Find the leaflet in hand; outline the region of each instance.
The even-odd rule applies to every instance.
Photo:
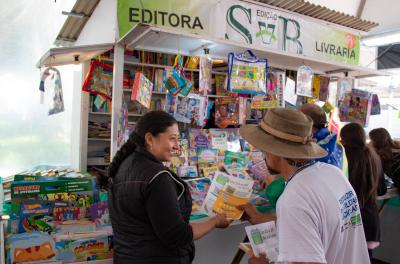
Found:
[[[264,223],[245,227],[246,232],[250,242],[255,256],[258,257],[262,253],[266,255],[270,262],[276,262],[278,255],[278,242],[276,228],[274,221]]]
[[[225,213],[229,219],[240,219],[244,211],[238,209],[237,206],[245,204],[249,202],[252,191],[252,187],[254,183],[254,180],[241,179],[231,176],[222,172],[217,172],[210,187],[209,191],[204,201],[203,206],[203,210],[209,215],[215,215],[215,213]]]

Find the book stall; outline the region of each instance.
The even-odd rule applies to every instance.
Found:
[[[82,84],[82,124],[87,133],[79,139],[83,147],[81,167],[74,170],[69,168],[37,168],[18,174],[3,184],[6,197],[6,211],[10,217],[4,228],[6,259],[5,263],[44,262],[49,263],[112,262],[112,232],[107,206],[107,192],[98,189],[93,176],[100,171],[104,172],[118,149],[126,142],[138,119],[148,111],[163,110],[174,116],[180,127],[179,151],[167,166],[188,183],[193,200],[191,220],[195,222],[222,212],[239,224],[243,213],[237,206],[252,202],[262,212],[274,212],[277,197],[274,187],[284,184],[283,178],[269,173],[262,153],[241,138],[238,131],[241,124],[259,122],[268,109],[279,107],[295,108],[310,102],[319,104],[330,117],[330,129],[338,131],[339,122],[357,122],[367,127],[369,116],[380,112],[378,96],[357,88],[354,76],[361,73],[370,74],[375,72],[358,66],[360,43],[360,34],[336,29],[307,18],[259,4],[235,1],[249,10],[262,9],[268,17],[257,16],[258,24],[250,24],[239,33],[229,21],[215,21],[207,24],[203,13],[191,15],[191,23],[181,22],[182,27],[190,25],[190,30],[171,28],[171,25],[149,25],[158,23],[145,20],[133,2],[130,23],[124,22],[126,14],[118,9],[119,41],[111,44],[64,48],[61,52],[54,48],[40,60],[39,65],[46,67],[69,63],[62,54],[81,54],[81,59],[88,50],[92,55],[84,62],[87,66]],[[278,254],[274,223],[267,223],[255,226],[247,226],[245,231],[250,239],[250,244],[241,244],[240,249],[256,254],[265,253],[273,261]],[[322,33],[331,30],[334,34],[295,37],[281,28],[289,24],[302,26],[302,32],[316,26]],[[243,23],[243,17],[234,18],[234,4],[230,1],[221,1],[206,6],[207,10],[229,14],[232,21]],[[336,44],[335,54],[324,54],[324,45],[331,42]],[[211,21],[216,20],[217,15],[211,15]],[[201,1],[194,1],[197,8]],[[330,73],[339,70],[339,75]]]

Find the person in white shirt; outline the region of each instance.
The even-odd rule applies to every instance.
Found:
[[[269,110],[258,125],[245,125],[240,128],[240,135],[255,147],[265,152],[266,160],[268,167],[284,176],[286,183],[286,188],[277,203],[276,218],[279,248],[278,263],[317,263],[340,264],[370,264],[358,201],[354,190],[347,179],[337,167],[314,160],[326,156],[326,151],[316,144],[312,138],[312,120],[298,110],[279,108]],[[243,207],[249,220],[253,224],[272,220],[276,217],[257,212],[254,206],[247,205]],[[249,264],[264,263],[269,263],[267,257],[263,256],[259,258],[253,257],[249,258]]]

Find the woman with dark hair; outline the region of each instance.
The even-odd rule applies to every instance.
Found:
[[[202,223],[188,223],[191,212],[192,202],[188,186],[174,173],[165,167],[162,162],[170,160],[174,151],[178,150],[178,140],[179,132],[176,120],[170,115],[163,111],[152,111],[140,118],[129,139],[116,154],[109,168],[108,176],[98,177],[99,186],[108,190],[109,198],[109,209],[114,235],[114,263],[135,263],[139,264],[150,263],[191,263],[194,257],[194,245],[193,240],[199,239],[215,228],[226,228],[229,224],[224,215],[218,215]]]
[[[351,123],[344,126],[340,132],[341,141],[344,147],[348,162],[349,180],[353,187],[357,195],[361,211],[363,225],[370,257],[372,256],[372,250],[379,246],[380,236],[380,230],[378,209],[376,203],[376,199],[377,195],[383,195],[386,191],[386,187],[379,157],[373,149],[366,144],[366,135],[362,126],[357,123]]]
[[[384,128],[377,128],[369,131],[369,136],[371,140],[372,145],[380,157],[382,162],[382,167],[385,174],[392,179],[396,187],[400,188],[400,142],[394,141],[391,137],[388,131]]]

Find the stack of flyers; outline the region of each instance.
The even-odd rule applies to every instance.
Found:
[[[252,191],[252,187],[255,181],[241,179],[233,177],[221,172],[217,172],[211,185],[208,193],[204,201],[203,206],[204,212],[209,215],[213,215],[216,213],[225,213],[228,219],[240,219],[243,213],[243,211],[237,208],[239,205],[243,205],[249,202]]]
[[[273,220],[269,222],[256,225],[246,226],[245,229],[251,245],[253,252],[256,257],[260,257],[260,254],[265,254],[270,261],[270,263],[276,263],[278,255],[278,241],[275,223]]]

